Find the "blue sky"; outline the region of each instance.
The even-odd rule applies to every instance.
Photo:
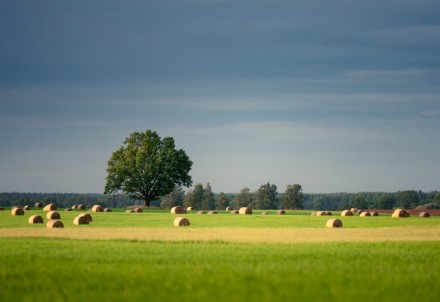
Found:
[[[284,0],[92,1],[7,1],[2,1],[0,15],[0,191],[43,192],[103,192],[107,161],[131,131],[156,130],[162,137],[173,136],[178,148],[184,149],[194,163],[191,173],[194,183],[211,183],[214,191],[238,192],[245,187],[255,190],[266,182],[277,184],[279,192],[284,192],[288,184],[299,183],[307,193],[415,190],[439,190],[440,152],[440,1],[409,0],[365,1],[335,0],[288,1]]]

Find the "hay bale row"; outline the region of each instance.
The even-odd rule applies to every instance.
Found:
[[[183,217],[176,217],[174,221],[174,226],[178,227],[183,226],[189,226],[190,224],[190,223],[188,219]]]
[[[29,217],[28,222],[30,224],[37,224],[41,223],[41,225],[44,221],[43,222],[43,217],[39,215],[33,215]]]

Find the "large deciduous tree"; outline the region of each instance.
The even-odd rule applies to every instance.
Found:
[[[278,199],[277,186],[273,184],[271,185],[269,182],[265,184],[260,186],[260,187],[255,194],[255,198],[256,208],[261,209],[274,209],[278,207],[277,202],[278,204]]]
[[[303,209],[304,198],[304,194],[302,192],[302,186],[298,184],[294,184],[292,185],[288,185],[285,192],[282,197],[281,202],[281,208],[286,209]]]
[[[106,183],[104,193],[108,194],[111,193],[123,192],[133,199],[138,199],[144,201],[145,206],[149,206],[150,202],[158,198],[171,192],[175,186],[191,186],[192,180],[189,172],[193,163],[182,149],[176,150],[173,137],[166,137],[161,139],[157,132],[150,130],[143,132],[132,132],[129,137],[125,139],[122,146],[113,153],[108,163]]]

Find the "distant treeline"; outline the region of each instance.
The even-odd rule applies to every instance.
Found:
[[[341,210],[354,207],[361,209],[390,209],[398,207],[409,209],[416,208],[440,208],[440,191],[425,192],[412,190],[407,190],[389,193],[379,192],[343,193],[317,194],[304,193],[303,205],[299,208],[318,210]],[[99,204],[105,207],[116,208],[122,208],[133,205],[143,205],[142,201],[134,200],[123,194],[108,195],[98,194],[58,193],[32,193],[4,192],[0,194],[0,206],[4,207],[32,205],[39,201],[44,204],[55,203],[58,207],[65,208],[77,204],[83,204],[89,207],[95,204]],[[240,206],[237,202],[239,194],[230,193],[228,194],[220,193],[213,196],[217,201],[220,195],[224,202],[214,202],[212,206],[221,209],[226,206],[230,205],[234,207]],[[153,201],[151,206],[168,208],[174,205],[170,203],[169,196]],[[279,207],[284,193],[277,193],[277,199],[274,203],[275,207]],[[251,201],[251,205],[257,210],[258,204]],[[192,192],[185,192],[181,199],[182,201],[186,195]]]

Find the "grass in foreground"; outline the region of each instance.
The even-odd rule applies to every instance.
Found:
[[[169,242],[116,240],[102,241],[36,238],[0,238],[0,301],[193,301],[356,301],[437,301],[440,290],[440,261],[438,255],[440,242],[346,243],[266,244],[251,244],[216,242]]]

